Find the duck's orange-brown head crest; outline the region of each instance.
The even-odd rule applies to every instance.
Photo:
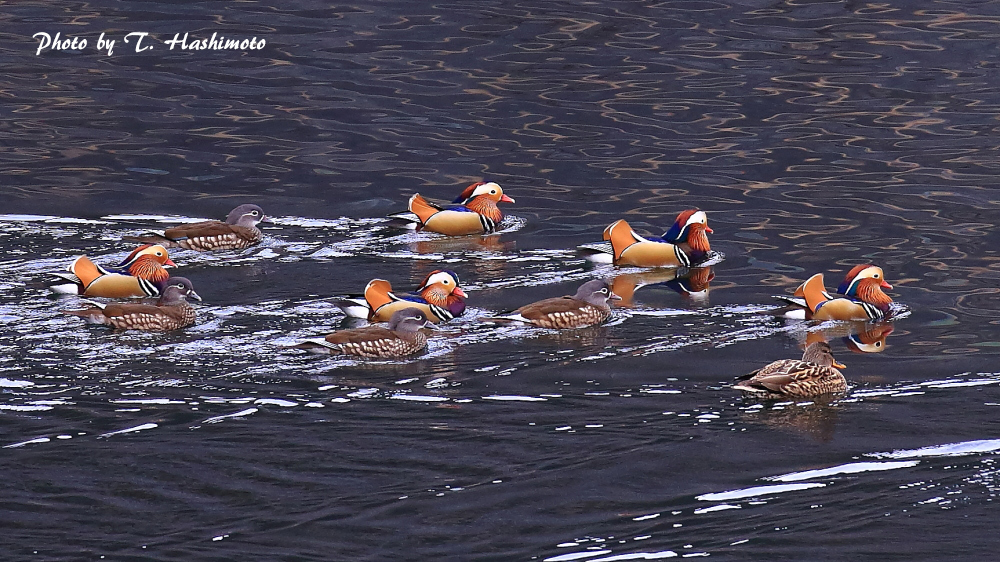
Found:
[[[494,182],[479,182],[471,184],[452,202],[467,205],[478,197],[483,196],[487,199],[495,203],[500,202],[505,202],[514,203],[514,199],[504,194],[503,190],[500,185]]]
[[[146,257],[153,260],[159,264],[168,267],[175,267],[176,265],[169,257],[167,249],[163,245],[146,244],[137,247],[118,267],[126,267],[131,265],[141,258]]]
[[[462,191],[459,195],[453,202],[463,204],[469,200],[474,196],[473,194],[478,187],[485,184],[487,182],[483,182],[475,182],[470,185]]]
[[[892,285],[885,281],[883,270],[879,267],[869,263],[856,266],[849,271],[842,282],[838,287],[838,292],[847,296],[857,297],[859,284],[862,280],[869,279],[876,281],[879,286],[884,289],[892,290]]]
[[[436,270],[427,275],[416,291],[424,293],[431,289],[441,291],[448,295],[452,294],[464,298],[468,295],[460,288],[460,281],[457,273],[449,270]]]
[[[711,250],[706,233],[714,232],[707,226],[707,216],[705,212],[698,209],[689,209],[680,213],[672,226],[663,236],[664,240],[673,244],[686,243],[697,252],[707,252]]]

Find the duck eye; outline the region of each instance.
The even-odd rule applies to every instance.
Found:
[[[881,347],[881,342],[876,342],[875,345],[877,347]]]
[[[255,210],[250,213],[250,214],[254,216],[256,216],[258,215],[258,211]]]
[[[164,255],[160,252],[156,252],[156,256],[161,256]]]

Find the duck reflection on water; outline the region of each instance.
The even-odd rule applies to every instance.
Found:
[[[489,235],[474,235],[451,237],[438,237],[414,241],[408,244],[408,250],[420,255],[460,253],[469,252],[481,252],[499,255],[513,252],[515,248],[515,242],[502,240],[502,234],[493,234]],[[495,261],[501,264],[506,263],[506,260],[484,260],[488,261]]]
[[[634,293],[641,288],[651,285],[663,285],[699,304],[706,304],[708,300],[710,282],[716,277],[711,267],[659,269],[620,274],[611,280],[612,290],[622,298],[615,306],[629,308],[636,306],[633,301]]]
[[[860,321],[850,322],[824,322],[817,326],[811,326],[803,322],[800,329],[793,329],[789,333],[799,344],[803,349],[814,342],[829,342],[835,339],[840,338],[847,349],[855,353],[879,353],[885,350],[887,337],[894,331],[892,323],[885,321],[874,323]]]
[[[783,430],[803,435],[819,442],[830,442],[835,434],[840,408],[831,397],[817,397],[808,401],[792,403],[772,400],[758,408],[742,410],[740,417],[743,422],[761,424],[769,428]]]

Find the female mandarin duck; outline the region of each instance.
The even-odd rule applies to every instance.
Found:
[[[121,263],[114,268],[105,268],[96,264],[85,256],[80,256],[68,268],[69,274],[51,274],[60,279],[47,285],[54,292],[62,294],[74,294],[101,297],[118,298],[159,296],[161,291],[161,283],[170,277],[165,267],[176,267],[163,246],[147,244],[136,249]]]
[[[599,262],[610,262],[617,266],[660,267],[689,267],[706,261],[710,256],[711,250],[707,234],[714,232],[708,227],[706,213],[697,209],[690,209],[680,213],[671,228],[660,238],[646,238],[637,234],[624,219],[616,221],[605,229],[603,238],[611,244],[600,244],[584,245],[579,247],[591,260]]]
[[[104,304],[86,301],[91,307],[81,310],[62,310],[63,313],[82,317],[90,324],[105,324],[121,329],[131,329],[149,331],[170,331],[190,326],[196,319],[195,309],[186,301],[187,297],[200,301],[201,297],[194,291],[192,283],[186,278],[175,277],[168,280],[161,296],[155,305],[119,303]]]
[[[454,205],[443,207],[428,202],[418,193],[410,198],[408,206],[410,212],[416,215],[418,222],[417,228],[446,235],[488,234],[494,232],[504,217],[497,204],[501,202],[514,203],[514,199],[504,194],[499,184],[492,182],[478,182],[469,186],[453,201]]]
[[[162,235],[157,233],[147,233],[139,236],[123,237],[123,240],[160,244],[169,248],[177,247],[199,251],[243,249],[259,244],[264,236],[256,226],[266,218],[259,205],[245,204],[237,207],[230,212],[225,221],[207,221],[182,225],[168,229]]]
[[[463,314],[466,308],[465,301],[467,294],[460,288],[460,281],[456,272],[445,270],[436,270],[427,275],[421,284],[414,292],[400,296],[393,293],[391,285],[387,280],[375,279],[369,282],[365,289],[363,297],[352,297],[342,298],[334,303],[349,317],[366,318],[370,321],[389,321],[396,311],[410,307],[417,307],[433,322],[447,321]]]
[[[825,342],[815,342],[808,345],[801,360],[787,359],[773,362],[758,370],[738,378],[741,382],[732,388],[754,395],[771,398],[788,397],[805,397],[844,392],[848,386],[846,380],[838,368],[846,367],[835,361],[829,344]]]
[[[784,315],[791,317],[803,317],[807,319],[830,320],[877,320],[886,317],[893,301],[882,289],[892,290],[893,286],[886,282],[883,270],[871,264],[862,264],[851,269],[837,289],[841,296],[834,297],[826,291],[822,272],[813,276],[797,288],[792,297],[777,297],[798,308]]]
[[[581,285],[575,295],[546,299],[521,307],[509,315],[494,318],[493,320],[506,320],[522,322],[545,328],[563,329],[587,327],[603,323],[611,316],[610,300],[621,300],[612,290],[606,280],[596,279]]]
[[[415,354],[427,347],[427,337],[418,330],[424,327],[435,328],[423,311],[413,307],[410,307],[395,311],[390,319],[388,328],[369,326],[353,329],[342,330],[328,335],[323,338],[310,339],[294,347],[317,353],[343,354],[374,358],[396,358]]]

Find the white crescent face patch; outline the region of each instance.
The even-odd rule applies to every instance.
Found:
[[[457,286],[457,280],[450,274],[443,272],[438,272],[429,277],[425,286],[430,286],[439,283],[450,288]]]
[[[698,211],[691,215],[691,216],[684,225],[685,227],[694,224],[707,224],[707,214],[703,211]]]
[[[473,197],[485,194],[502,194],[502,189],[497,183],[493,182],[488,182],[478,186],[472,193],[472,197]]]

